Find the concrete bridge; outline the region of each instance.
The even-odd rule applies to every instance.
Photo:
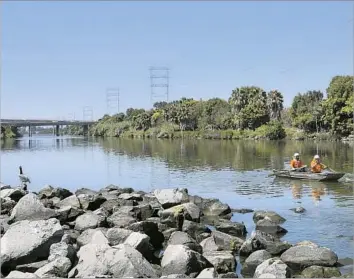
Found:
[[[88,134],[88,130],[90,125],[92,125],[96,123],[96,121],[89,121],[67,120],[55,120],[33,119],[0,119],[1,126],[25,127],[28,127],[29,131],[29,136],[31,137],[33,133],[31,127],[46,126],[52,126],[53,128],[53,133],[57,136],[59,136],[60,127],[63,126],[82,126],[84,130],[84,135]]]

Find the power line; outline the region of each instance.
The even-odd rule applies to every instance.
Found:
[[[151,105],[158,101],[164,101],[168,102],[169,98],[169,68],[165,67],[151,67],[149,68],[150,74],[150,79],[151,85],[150,83],[151,90],[150,97]],[[157,89],[160,88],[160,90]]]
[[[107,88],[106,91],[106,97],[107,113],[110,114],[113,110],[113,113],[119,113],[119,104],[120,92],[119,88]]]

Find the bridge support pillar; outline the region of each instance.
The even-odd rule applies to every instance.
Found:
[[[28,126],[28,129],[29,137],[32,137],[32,127],[30,126]]]
[[[83,134],[84,136],[88,136],[89,134],[89,126],[87,125],[83,125]]]
[[[57,136],[61,135],[59,134],[60,128],[60,127],[61,126],[57,125],[55,127],[55,135]]]

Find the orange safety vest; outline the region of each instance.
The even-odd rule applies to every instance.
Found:
[[[290,163],[291,167],[294,168],[300,168],[304,165],[303,164],[301,160],[292,159]]]
[[[311,163],[311,171],[314,173],[322,173],[320,172],[324,169],[324,165],[320,163],[318,163],[314,160],[312,160]]]

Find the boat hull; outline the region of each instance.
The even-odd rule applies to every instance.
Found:
[[[337,181],[345,175],[345,173],[330,172],[320,173],[300,172],[291,171],[287,170],[273,170],[274,175],[277,177],[293,179],[305,180],[326,181]]]

